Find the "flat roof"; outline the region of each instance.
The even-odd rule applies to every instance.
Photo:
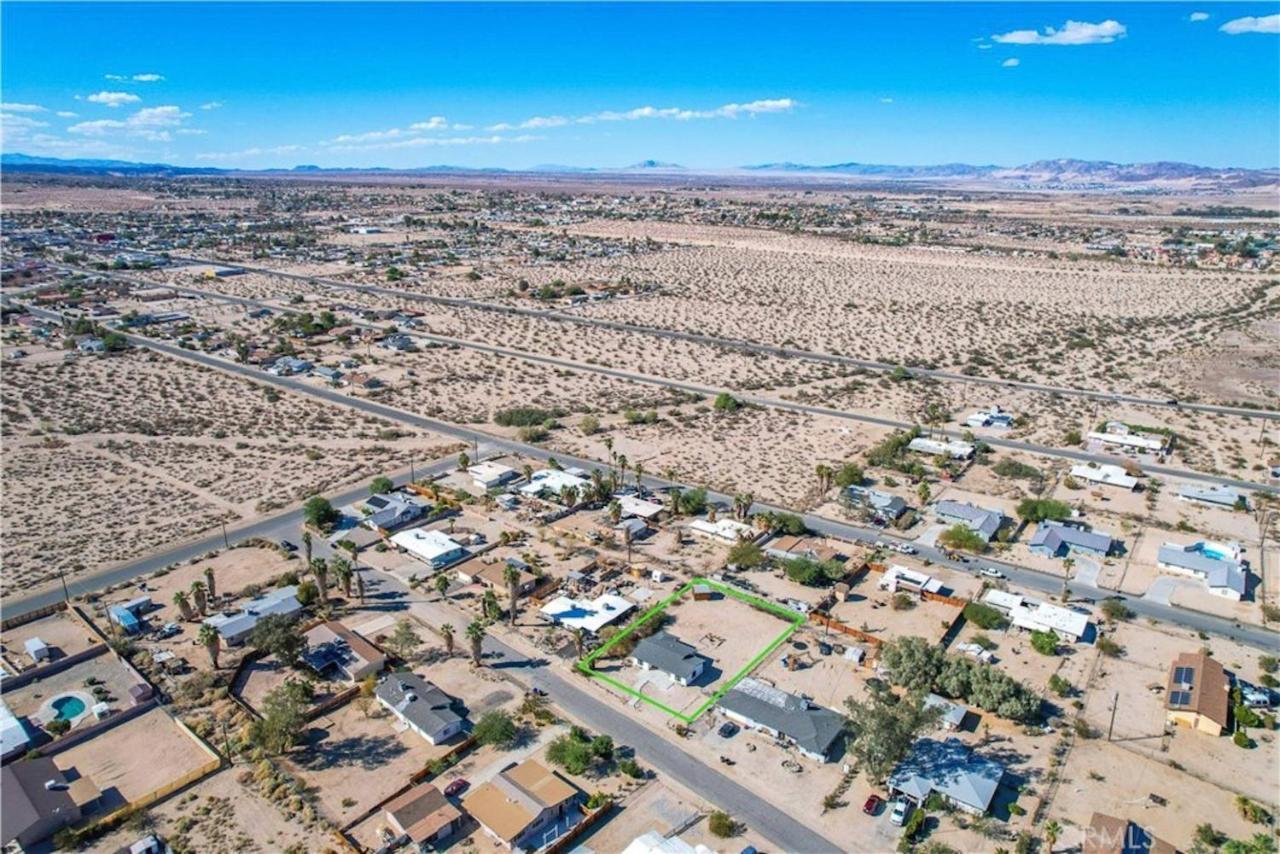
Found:
[[[464,548],[446,534],[440,531],[421,528],[415,528],[396,533],[390,538],[393,544],[427,561],[432,561]]]
[[[589,632],[594,633],[621,618],[636,607],[631,601],[614,594],[604,594],[591,601],[579,600],[564,596],[559,596],[544,606],[539,612],[546,618],[571,628],[581,628]]]

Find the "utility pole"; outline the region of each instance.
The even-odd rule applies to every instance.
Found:
[[[1107,739],[1110,742],[1112,738],[1116,713],[1117,710],[1119,693],[1117,691],[1114,696],[1109,725]]]
[[[70,598],[65,578],[65,570],[60,568],[59,574],[64,593],[64,602],[69,603]]]
[[[220,519],[220,523],[222,531],[224,542],[224,548],[228,550],[230,549],[228,536],[226,528],[225,519]]]
[[[411,484],[416,482],[416,478],[415,474],[414,463],[412,456],[411,455],[409,459],[410,473],[410,482]]]

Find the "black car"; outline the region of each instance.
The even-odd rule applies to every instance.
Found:
[[[281,540],[279,544],[280,548],[288,552],[295,552],[298,550],[298,546],[287,540]]]
[[[718,734],[723,738],[729,738],[736,734],[739,730],[739,726],[731,722],[726,722],[718,728]]]

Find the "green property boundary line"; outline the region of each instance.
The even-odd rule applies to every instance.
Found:
[[[805,616],[768,601],[705,578],[697,577],[685,584],[630,623],[624,630],[577,663],[577,668],[590,677],[610,685],[639,700],[687,724],[694,722],[785,641],[805,622]],[[755,656],[737,673],[721,686],[698,708],[690,716],[682,713],[593,668],[595,660],[696,586],[707,586],[729,597],[766,611],[787,621],[788,627]]]

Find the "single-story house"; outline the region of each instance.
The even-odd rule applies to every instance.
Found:
[[[563,490],[568,486],[576,490],[577,500],[581,502],[592,482],[587,478],[576,475],[566,471],[555,469],[543,469],[532,474],[529,482],[520,486],[518,491],[525,496],[560,502]]]
[[[963,724],[968,712],[964,706],[942,697],[934,693],[929,693],[925,698],[925,707],[930,708],[938,708],[942,709],[939,723],[942,728],[948,731],[958,730]]]
[[[472,479],[475,486],[479,489],[485,491],[496,488],[518,477],[518,472],[512,468],[493,461],[485,461],[472,464],[467,468],[467,473]]]
[[[56,765],[52,758],[40,757],[11,763],[0,769],[0,792],[3,820],[0,830],[0,845],[8,846],[15,841],[24,851],[48,838],[65,826],[77,823],[98,803],[101,793],[92,780],[71,770],[65,772]]]
[[[892,565],[881,577],[878,583],[880,589],[896,592],[903,589],[918,594],[924,592],[938,593],[942,588],[942,583],[928,574],[897,565]]]
[[[77,351],[83,354],[98,354],[105,353],[107,349],[104,341],[100,338],[92,336],[87,336],[79,341],[77,345]]]
[[[1243,493],[1232,487],[1211,485],[1210,486],[1182,485],[1177,493],[1180,500],[1193,501],[1222,507],[1235,508],[1244,497]],[[1246,506],[1247,510],[1247,499],[1245,499]]]
[[[38,637],[34,637],[24,640],[24,648],[29,657],[36,663],[51,660],[53,656],[53,648]]]
[[[744,539],[754,539],[757,533],[755,529],[750,526],[729,518],[719,518],[713,522],[703,518],[693,520],[686,526],[689,530],[697,534],[732,544]]]
[[[967,417],[964,423],[969,427],[988,427],[1009,428],[1013,426],[1014,416],[997,405],[993,405],[987,410],[981,410],[973,413]]]
[[[573,629],[580,628],[592,634],[598,633],[602,628],[615,622],[637,607],[632,602],[618,595],[605,593],[592,601],[578,600],[565,596],[559,596],[541,608],[540,612],[542,616],[552,622]]]
[[[1195,576],[1203,580],[1212,593],[1237,601],[1242,600],[1247,591],[1247,567],[1240,557],[1241,551],[1239,546],[1203,541],[1185,545],[1166,542],[1159,548],[1157,559],[1158,568],[1172,573]]]
[[[467,556],[468,550],[441,531],[416,528],[398,532],[391,537],[392,544],[426,563],[433,569],[441,569]]]
[[[622,854],[716,854],[713,850],[700,843],[692,846],[678,835],[667,836],[655,830],[650,830],[636,837],[622,850]]]
[[[894,521],[904,514],[908,508],[906,501],[901,497],[875,489],[854,485],[845,488],[851,502],[858,505],[867,507],[877,515],[890,522]]]
[[[15,756],[25,754],[30,743],[30,739],[24,726],[2,699],[0,699],[0,760],[6,761]]]
[[[154,607],[151,598],[147,596],[140,596],[126,602],[110,606],[108,610],[108,619],[120,627],[126,634],[135,634],[143,630],[144,615]]]
[[[1004,522],[1002,511],[979,507],[970,503],[942,500],[935,505],[935,512],[939,519],[946,522],[963,525],[979,536],[986,542],[990,542]]]
[[[281,356],[266,367],[266,372],[276,376],[288,376],[304,374],[312,370],[313,364],[303,359],[290,356]]]
[[[449,801],[437,787],[429,783],[424,783],[412,788],[385,804],[383,816],[386,823],[398,836],[397,841],[402,844],[406,841],[413,844],[420,852],[435,850],[436,844],[445,841],[461,828],[463,821],[463,813]]]
[[[656,670],[666,674],[681,685],[687,686],[698,678],[706,668],[707,660],[697,652],[696,648],[662,630],[652,635],[641,639],[630,657],[631,663],[645,670]]]
[[[1230,703],[1230,680],[1221,664],[1204,653],[1183,653],[1176,658],[1170,668],[1166,694],[1167,718],[1169,722],[1194,729],[1218,737],[1227,728]]]
[[[239,612],[216,614],[204,620],[205,624],[213,626],[227,645],[236,646],[246,641],[261,618],[273,614],[281,614],[292,618],[302,611],[303,607],[296,597],[298,586],[290,585],[261,594],[248,601]]]
[[[361,520],[366,527],[375,530],[390,531],[403,526],[422,517],[426,511],[425,507],[407,496],[397,493],[384,493],[371,496],[364,501],[362,507],[370,513]]]
[[[772,737],[792,743],[804,755],[818,762],[831,762],[845,726],[845,717],[838,712],[815,704],[803,697],[788,693],[748,676],[739,682],[719,700],[719,708],[729,718],[747,727],[765,732]]]
[[[1078,642],[1088,633],[1088,616],[1071,609],[1027,598],[1021,595],[991,588],[983,597],[984,602],[1007,616],[1015,627],[1030,631],[1052,631],[1062,640],[1068,642]]]
[[[514,558],[509,558],[504,562],[487,564],[471,576],[474,581],[488,587],[505,592],[508,586],[505,575],[508,565],[518,571],[517,587],[518,595],[523,596],[533,591],[537,586],[539,581],[538,577],[528,570],[526,565]]]
[[[334,384],[338,383],[344,374],[336,368],[325,366],[321,366],[313,369],[313,375]]]
[[[956,440],[949,440],[943,441],[921,437],[917,437],[908,443],[908,448],[916,452],[936,456],[942,456],[957,460],[966,460],[972,457],[976,449],[974,445],[970,443]]]
[[[1076,464],[1070,471],[1071,476],[1076,479],[1099,484],[1117,487],[1123,489],[1132,491],[1138,485],[1138,479],[1121,466],[1110,464]]]
[[[819,539],[807,536],[783,535],[770,539],[763,548],[768,556],[782,560],[790,560],[798,558],[806,558],[818,561],[836,561],[841,562],[848,560],[846,556],[827,546]]]
[[[949,738],[945,740],[921,739],[914,744],[910,753],[893,771],[887,782],[888,792],[904,797],[917,804],[923,804],[933,792],[958,808],[974,815],[986,814],[1004,775],[1004,768],[999,763],[975,754],[959,739]]]
[[[467,719],[455,709],[459,702],[432,683],[413,673],[392,673],[380,679],[375,691],[377,699],[409,728],[433,745],[446,741],[463,730]]]
[[[302,657],[304,662],[322,676],[337,673],[349,681],[356,682],[380,672],[385,666],[386,656],[369,642],[337,621],[329,621],[316,625],[305,633],[306,649]]]
[[[1134,430],[1122,422],[1111,421],[1105,424],[1103,432],[1091,431],[1086,434],[1088,440],[1142,452],[1161,453],[1166,449],[1169,440],[1164,435],[1156,433],[1146,433]]]
[[[646,537],[651,533],[651,529],[642,518],[625,518],[612,527],[624,541],[635,542]]]
[[[666,511],[666,507],[659,503],[643,499],[631,494],[618,494],[613,497],[620,505],[622,519],[634,518],[649,522],[656,520]]]
[[[572,820],[575,805],[581,795],[580,791],[558,774],[535,760],[527,759],[500,772],[490,780],[476,787],[464,800],[464,808],[480,825],[488,835],[512,851],[537,851],[554,839],[552,831],[560,824],[568,825]]]
[[[1084,528],[1052,520],[1040,522],[1029,544],[1030,550],[1034,553],[1046,556],[1064,558],[1072,554],[1079,553],[1100,557],[1107,557],[1116,549],[1116,542],[1110,535],[1099,531],[1091,531]]]
[[[1134,822],[1095,812],[1085,833],[1082,850],[1082,854],[1177,854],[1176,847],[1153,836],[1146,829]]]

